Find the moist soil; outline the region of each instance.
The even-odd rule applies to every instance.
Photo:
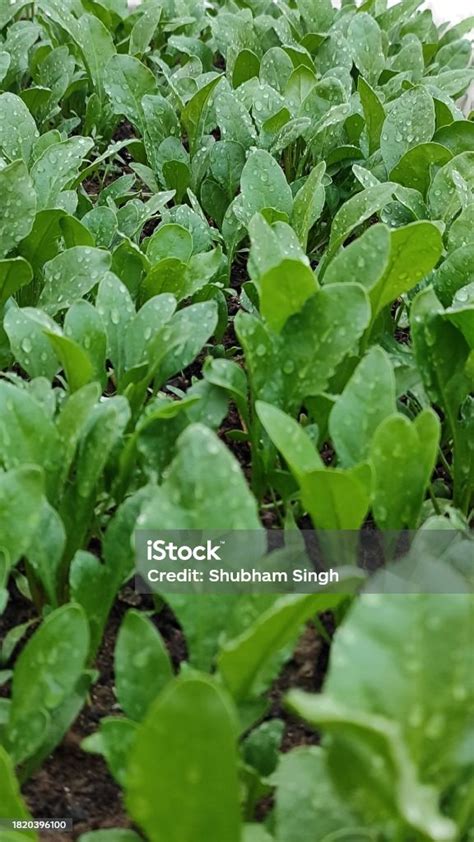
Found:
[[[88,831],[111,828],[134,828],[125,810],[120,788],[114,781],[101,757],[87,753],[81,749],[81,740],[96,731],[102,717],[120,715],[114,692],[113,656],[117,634],[124,614],[132,607],[151,612],[154,606],[151,596],[138,594],[130,587],[124,587],[120,593],[113,607],[95,666],[99,676],[81,713],[61,744],[22,788],[23,796],[34,818],[72,818],[74,829],[70,832],[40,832],[40,839],[45,842],[70,842]],[[312,625],[308,624],[293,654],[269,692],[270,708],[266,718],[280,717],[285,724],[281,750],[287,751],[298,746],[318,743],[317,734],[287,712],[282,701],[289,687],[297,687],[313,692],[320,690],[328,665],[329,645]],[[175,670],[187,656],[184,635],[172,612],[165,606],[153,619],[166,644]],[[10,601],[0,620],[0,643],[10,629],[37,616],[32,604],[12,584]],[[256,818],[262,820],[271,808],[271,799],[265,799],[257,807]],[[12,653],[12,659],[16,658],[36,626],[35,623]],[[328,614],[321,617],[329,638],[333,631],[332,617]],[[0,696],[8,696],[11,687],[7,684],[0,688]]]

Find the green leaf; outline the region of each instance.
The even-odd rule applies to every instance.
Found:
[[[217,316],[216,305],[214,301],[207,301],[188,306],[176,313],[161,334],[159,339],[160,351],[166,352],[160,361],[157,373],[157,382],[163,383],[192,362],[196,357],[215,329],[217,322]]]
[[[222,647],[218,659],[218,668],[225,685],[237,703],[241,703],[253,695],[261,693],[270,683],[275,671],[275,655],[290,644],[294,645],[303,625],[317,614],[335,607],[343,600],[351,589],[351,582],[342,580],[340,593],[322,593],[302,595],[290,595],[281,597],[248,628],[238,637],[225,643]],[[346,588],[346,595],[342,592]],[[277,672],[280,664],[276,668]]]
[[[129,52],[132,55],[142,55],[148,48],[158,26],[163,11],[162,7],[158,5],[154,6],[150,4],[148,8],[144,7],[143,12],[134,24],[130,35]]]
[[[437,218],[450,222],[457,214],[462,207],[460,195],[456,187],[456,181],[459,177],[464,180],[471,191],[474,187],[474,152],[463,152],[453,158],[439,169],[432,180],[428,195],[428,202],[432,215]]]
[[[32,818],[22,798],[19,785],[16,779],[12,760],[9,756],[4,748],[0,745],[0,815],[4,817],[13,818],[19,822],[22,821],[28,822]],[[17,839],[30,839],[35,840],[39,837],[33,830],[29,831],[26,829],[24,833],[19,835],[17,831],[11,831],[11,838],[13,841]],[[2,831],[2,836],[7,836],[8,831]]]
[[[395,379],[392,365],[388,356],[382,348],[373,346],[359,364],[345,387],[344,391],[336,401],[329,417],[329,430],[336,449],[339,462],[344,467],[350,467],[364,461],[368,456],[372,437],[380,423],[396,409]]]
[[[369,842],[370,837],[362,832],[347,802],[340,796],[331,778],[326,752],[318,746],[302,746],[280,756],[279,766],[271,778],[272,785],[276,786],[276,803],[275,814],[277,838],[283,842],[306,842],[310,838],[315,842],[330,842],[332,834],[340,835],[349,842]],[[357,829],[362,833],[359,837]]]
[[[66,537],[64,527],[60,517],[56,510],[45,500],[42,507],[40,522],[27,553],[28,561],[42,585],[50,603],[54,607],[58,606],[59,580],[60,567],[66,541]]]
[[[298,479],[304,474],[320,468],[324,465],[313,442],[302,426],[290,416],[270,404],[260,401],[256,401],[256,411],[261,422],[273,443],[283,456],[294,475]]]
[[[120,378],[124,367],[126,350],[125,339],[127,328],[135,315],[135,306],[127,288],[113,272],[107,272],[99,284],[96,300],[96,308],[105,326],[107,337],[107,355],[111,360]]]
[[[52,421],[43,406],[24,389],[4,381],[0,381],[0,460],[7,469],[16,467],[21,464],[40,465],[44,468],[49,489],[54,489],[55,477],[60,461],[58,434]]]
[[[15,94],[7,92],[0,95],[0,150],[10,162],[21,158],[28,165],[32,146],[39,134],[34,120],[22,99]]]
[[[317,288],[317,281],[310,267],[299,260],[285,259],[279,265],[273,267],[260,277],[257,284],[260,296],[260,307],[262,315],[271,329],[277,333],[280,332],[290,316],[300,311],[305,303],[315,292]]]
[[[105,388],[105,380],[106,345],[107,341],[105,330],[99,312],[87,301],[81,300],[74,303],[67,312],[64,323],[64,333],[67,338],[72,340],[83,349],[89,361],[88,369],[92,366],[92,378],[100,382]],[[84,383],[88,382],[83,375]]]
[[[36,751],[44,735],[37,730],[38,714],[42,714],[44,723],[48,721],[48,712],[52,714],[72,692],[83,671],[88,651],[89,635],[87,621],[81,607],[69,604],[51,613],[30,639],[16,661],[12,686],[12,697],[11,711],[7,734],[7,741],[17,763]],[[35,674],[35,683],[31,682],[31,674]]]
[[[183,432],[178,441],[176,457],[170,467],[163,485],[156,491],[152,502],[144,509],[140,518],[140,528],[163,529],[188,528],[205,529],[260,529],[256,503],[233,455],[212,431],[200,424],[192,424]]]
[[[432,168],[447,163],[452,157],[450,150],[438,143],[432,142],[425,142],[417,145],[406,152],[390,172],[390,178],[394,181],[407,187],[416,189],[425,197],[430,184]]]
[[[306,251],[308,236],[311,229],[322,213],[325,201],[325,189],[322,183],[323,177],[325,173],[325,165],[324,161],[316,165],[313,169],[303,185],[296,194],[294,200],[291,218],[291,223],[300,241],[302,248]]]
[[[449,252],[454,251],[459,248],[469,245],[471,234],[474,224],[474,201],[465,207],[454,221],[451,226],[448,233],[448,242],[447,247]]]
[[[243,221],[247,224],[255,213],[268,209],[274,209],[284,214],[289,218],[291,214],[293,203],[291,189],[287,183],[284,173],[275,160],[269,153],[263,150],[256,150],[250,154],[242,171],[241,180],[241,185]]]
[[[348,39],[351,46],[354,62],[359,71],[367,80],[369,84],[376,84],[385,65],[385,59],[382,40],[382,33],[376,20],[369,14],[365,12],[360,12],[351,19],[348,30]]]
[[[76,246],[59,254],[45,265],[44,270],[45,283],[39,299],[39,306],[52,316],[67,308],[80,299],[101,281],[110,267],[111,257],[109,253],[104,250],[82,246]]]
[[[92,660],[102,640],[104,630],[108,615],[116,594],[116,589],[114,588],[110,568],[103,564],[91,553],[84,551],[77,551],[72,560],[69,571],[70,598],[82,607],[88,620],[90,631],[89,660]]]
[[[299,481],[301,489],[303,505],[310,515],[314,525],[318,529],[329,530],[349,530],[354,531],[360,528],[369,510],[371,490],[371,475],[367,465],[363,464],[349,470],[322,468],[306,473],[300,477]]]
[[[161,637],[151,620],[138,611],[129,610],[125,616],[118,635],[114,657],[116,694],[121,707],[127,716],[134,720],[141,721],[154,700],[172,678],[173,672],[168,653]]]
[[[6,301],[20,289],[29,283],[32,279],[33,275],[31,267],[22,257],[17,257],[6,260],[0,260],[0,308],[2,308]]]
[[[424,87],[419,86],[408,90],[395,100],[383,124],[380,144],[383,160],[390,172],[406,152],[413,147],[432,140],[435,129],[435,113],[433,99]]]
[[[134,56],[122,54],[112,55],[107,65],[104,78],[104,88],[111,102],[114,113],[125,116],[137,127],[141,129],[144,123],[144,117],[141,103],[143,96],[157,93],[157,82],[151,71]]]
[[[365,119],[369,155],[379,149],[382,128],[385,118],[385,112],[384,107],[377,94],[364,78],[363,76],[359,76],[358,83],[358,90],[362,105]]]
[[[94,369],[91,361],[88,355],[79,344],[65,336],[52,332],[46,334],[60,361],[65,372],[69,387],[72,392],[76,391],[88,383],[93,379]]]
[[[41,513],[44,497],[44,484],[42,472],[39,468],[26,465],[0,474],[0,587],[6,586],[6,573],[28,550],[33,540],[40,523]]]
[[[433,279],[433,285],[437,295],[441,302],[446,306],[450,305],[456,293],[472,281],[473,273],[474,246],[470,244],[458,248],[448,254],[446,258],[441,264],[434,274]]]
[[[51,381],[57,372],[59,367],[58,360],[49,343],[46,332],[59,332],[59,328],[53,320],[42,311],[34,308],[22,308],[12,307],[7,311],[4,321],[4,328],[9,338],[11,349],[16,359],[25,371],[32,377],[45,377]]]
[[[92,139],[81,137],[72,137],[67,140],[48,146],[41,155],[34,163],[31,169],[31,177],[33,181],[38,203],[38,210],[49,208],[60,207],[61,194],[73,181],[77,175],[83,160],[93,147],[94,143]]]
[[[211,104],[211,96],[216,86],[221,81],[221,76],[217,75],[195,93],[187,103],[181,114],[181,120],[189,138],[190,150],[192,153],[196,151],[201,141],[204,131],[206,120]]]
[[[152,265],[165,258],[176,258],[188,264],[193,252],[193,241],[191,233],[184,227],[175,223],[170,223],[161,226],[156,230],[147,242],[147,257]]]
[[[436,783],[443,788],[450,786],[463,763],[460,750],[472,729],[470,714],[474,691],[469,654],[473,604],[472,594],[421,594],[364,594],[353,604],[350,614],[335,637],[329,672],[325,686],[328,703],[346,704],[350,698],[352,711],[375,720],[384,716],[398,742],[401,753],[410,753],[424,784]],[[383,781],[387,774],[380,765],[365,779],[359,762],[368,749],[359,739],[355,754],[349,751],[351,736],[341,724],[339,732],[345,743],[339,745],[339,757],[334,756],[338,787],[346,797],[351,798],[340,774],[340,761],[358,760],[353,776],[346,779],[350,787],[362,785],[364,791],[358,801],[358,807],[370,806],[368,787],[378,788],[376,777]],[[410,797],[409,781],[396,780],[402,770],[396,761],[393,777],[389,766],[387,794],[397,799]],[[405,815],[407,824],[427,818],[422,797],[412,815]],[[435,828],[420,830],[438,838]],[[418,548],[416,561],[421,561],[423,551]],[[424,557],[430,565],[435,561],[429,554]],[[439,831],[446,821],[440,818]],[[433,650],[439,654],[437,658],[432,657]],[[381,683],[380,675],[387,676]]]
[[[28,235],[32,227],[36,211],[36,199],[32,182],[23,161],[14,161],[14,162],[0,170],[0,194],[3,198],[0,207],[0,258],[5,256]]]
[[[432,223],[423,221],[418,221],[391,231],[391,243],[388,264],[381,278],[370,291],[370,296],[374,317],[387,305],[404,293],[408,291],[425,278],[437,264],[443,250],[442,236],[438,226]]]
[[[237,334],[245,352],[250,380],[255,397],[297,411],[305,397],[324,393],[337,367],[348,354],[357,352],[358,341],[369,321],[370,310],[367,298],[361,286],[349,283],[345,284],[333,284],[316,292],[305,304],[302,311],[289,319],[279,336],[271,335],[261,321],[252,315],[240,312],[235,321]]]
[[[380,529],[396,530],[405,527],[411,529],[416,528],[425,493],[435,465],[440,434],[440,423],[435,413],[430,409],[421,412],[413,422],[401,414],[395,414],[386,418],[376,430],[372,440],[370,457],[374,468],[374,489],[373,512],[376,523]]]
[[[388,182],[368,187],[345,202],[334,217],[331,229],[331,234],[326,259],[327,264],[352,231],[380,210],[392,200],[394,185]]]
[[[195,677],[171,683],[158,698],[138,732],[136,743],[132,751],[127,782],[127,804],[132,817],[146,833],[151,842],[157,842],[165,836],[168,842],[193,842],[197,838],[212,842],[239,842],[241,833],[240,796],[237,773],[236,724],[234,712],[222,690],[212,683],[208,677]]]
[[[363,234],[348,245],[340,250],[331,261],[324,275],[324,284],[341,283],[348,281],[359,284],[368,290],[374,287],[384,274],[388,264],[391,242],[390,229],[385,225],[380,223],[370,226]]]
[[[366,785],[360,787],[357,808],[372,824],[377,810],[399,815],[404,825],[425,835],[435,842],[453,842],[455,828],[452,822],[440,814],[436,800],[435,790],[422,784],[416,768],[395,724],[381,716],[369,715],[332,699],[328,692],[319,698],[294,689],[289,695],[289,703],[292,709],[314,726],[321,727],[340,738],[330,753],[330,764],[339,771],[341,790],[348,779],[341,773],[347,763],[351,763],[351,770]],[[368,768],[367,755],[378,760],[378,764],[386,773],[382,775],[380,769],[376,773]],[[354,781],[353,776],[345,786],[347,799],[352,794]],[[360,804],[362,797],[366,798],[365,805]]]

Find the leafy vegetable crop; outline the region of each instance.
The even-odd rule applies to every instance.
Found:
[[[0,0],[0,818],[30,819],[27,788],[89,704],[100,670],[99,650],[113,651],[113,706],[81,742],[83,758],[100,755],[125,802],[124,828],[87,829],[80,842],[470,842],[474,837],[474,729],[472,554],[474,483],[474,121],[462,98],[474,78],[470,34],[474,20],[439,28],[419,0],[344,2],[339,10],[326,0],[147,0],[133,10],[122,0]],[[139,600],[124,612],[122,594],[134,571],[134,532],[138,528],[254,530],[257,550],[265,528],[280,528],[297,544],[307,526],[322,531],[336,553],[339,533],[379,529],[387,536],[408,529],[415,535],[407,564],[419,562],[427,593],[394,594],[380,570],[364,593],[350,553],[337,587],[308,594],[161,594]],[[297,661],[302,632],[317,641],[305,664],[313,683],[284,671]],[[35,827],[0,831],[2,841],[38,839]],[[439,548],[427,558],[426,535],[439,531]],[[168,633],[170,622],[182,645],[177,657]],[[428,584],[434,574],[447,584],[442,594]]]

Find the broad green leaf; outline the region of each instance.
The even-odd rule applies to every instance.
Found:
[[[222,140],[238,142],[245,150],[256,143],[256,134],[255,127],[247,110],[244,106],[232,92],[220,87],[214,98],[214,104],[217,124],[220,130]]]
[[[31,175],[36,193],[39,210],[48,208],[61,207],[60,201],[62,191],[68,188],[75,178],[84,159],[94,146],[93,139],[82,137],[72,137],[61,142],[47,147],[39,158],[34,163],[31,169]]]
[[[386,418],[375,431],[371,445],[370,457],[374,468],[374,489],[373,512],[376,523],[380,529],[396,530],[405,527],[411,529],[416,528],[423,499],[435,465],[440,434],[440,425],[437,415],[430,409],[422,411],[413,422],[401,414],[394,414]]]
[[[50,603],[54,608],[58,605],[60,565],[66,541],[64,526],[56,510],[45,500],[42,507],[40,521],[27,552],[28,561],[42,585]]]
[[[336,214],[332,223],[330,240],[326,257],[326,263],[334,255],[352,231],[380,210],[392,200],[394,185],[388,182],[368,187],[345,202]]]
[[[138,56],[142,55],[146,51],[152,40],[159,23],[163,10],[159,4],[155,6],[151,4],[148,8],[145,6],[143,12],[133,26],[130,36],[129,51],[131,55]]]
[[[452,435],[455,435],[459,408],[462,402],[472,389],[472,375],[468,369],[470,349],[462,334],[444,318],[444,311],[433,290],[429,288],[420,292],[413,301],[411,311],[411,329],[416,361],[427,393],[431,400],[441,406],[445,412]]]
[[[41,210],[36,215],[30,234],[21,242],[19,249],[22,255],[32,266],[35,275],[40,275],[44,264],[56,256],[60,249],[60,241],[62,237],[61,221],[66,214],[64,210],[57,208],[53,209]]]
[[[39,713],[53,713],[72,692],[83,671],[88,651],[89,633],[87,621],[81,608],[73,604],[69,604],[51,613],[27,643],[16,662],[12,687],[12,704],[7,736],[8,743],[17,763],[30,754],[38,747],[38,734],[34,732]],[[31,677],[33,672],[36,680],[32,686]]]
[[[345,247],[339,250],[330,263],[324,275],[324,284],[343,283],[347,281],[359,284],[368,290],[374,287],[384,274],[388,264],[391,242],[390,231],[386,225],[380,223],[371,226],[359,237]]]
[[[428,202],[432,215],[437,218],[450,222],[457,214],[462,206],[460,195],[456,187],[456,180],[459,176],[465,181],[471,191],[474,187],[474,152],[463,152],[453,158],[438,170],[433,179],[428,194]]]
[[[157,82],[151,71],[134,56],[122,54],[114,55],[107,64],[104,79],[105,90],[111,102],[114,113],[126,116],[137,128],[142,128],[144,121],[144,117],[141,103],[143,96],[157,93]]]
[[[349,530],[354,531],[360,528],[368,512],[370,504],[370,472],[365,464],[351,470],[322,468],[306,473],[300,477],[299,482],[301,489],[303,505],[310,515],[314,525],[317,529],[328,530]]]
[[[394,181],[407,187],[416,189],[425,197],[430,184],[432,168],[447,163],[452,157],[450,150],[438,143],[432,142],[425,142],[413,147],[406,152],[390,172],[390,178]]]
[[[148,362],[152,364],[156,346],[162,330],[172,317],[176,309],[176,301],[173,295],[165,293],[150,298],[128,324],[124,328],[123,336],[125,360],[125,369],[129,370],[136,366]]]
[[[19,821],[29,822],[32,818],[21,795],[20,788],[15,775],[13,761],[2,746],[0,746],[0,816],[10,819],[13,818]],[[11,842],[6,837],[11,835],[11,840],[22,839],[38,840],[38,836],[33,829],[29,831],[26,829],[24,833],[20,834],[16,831],[12,830],[10,835],[7,831],[2,831],[2,837],[5,837],[5,842]]]
[[[0,474],[0,563],[0,588],[6,585],[6,573],[28,550],[39,526],[44,496],[44,483],[41,469],[26,465]]]
[[[281,756],[279,764],[271,779],[272,786],[276,786],[276,800],[275,815],[277,839],[283,842],[306,842],[310,838],[315,842],[329,842],[334,833],[343,834],[342,838],[352,842],[369,842],[370,837],[363,834],[359,837],[356,830],[361,828],[349,806],[340,795],[332,780],[327,760],[327,753],[318,746],[301,746]]]
[[[110,248],[117,232],[118,223],[116,213],[109,207],[101,206],[97,206],[87,213],[82,219],[82,224],[88,228],[92,235],[93,239],[92,245],[96,245],[100,248]]]
[[[121,707],[127,716],[134,720],[141,721],[145,716],[151,704],[173,676],[170,659],[162,638],[150,619],[138,611],[130,610],[126,615],[119,630],[114,657],[116,694]]]
[[[107,337],[107,355],[111,360],[119,376],[124,368],[126,348],[124,341],[126,330],[135,315],[135,309],[133,301],[127,288],[113,272],[107,272],[99,284],[96,300],[96,308],[105,326]]]
[[[473,150],[474,142],[474,125],[471,121],[463,120],[456,120],[439,128],[435,134],[434,141],[446,147],[456,156],[464,152],[468,152]]]
[[[168,685],[158,698],[138,731],[136,742],[131,755],[126,788],[128,808],[133,818],[146,833],[151,842],[157,842],[164,836],[168,842],[194,842],[197,838],[212,842],[241,842],[240,796],[237,772],[237,730],[235,714],[226,696],[209,678],[197,676],[184,680],[178,680]]]
[[[447,247],[449,252],[454,251],[459,248],[469,245],[471,240],[471,234],[474,224],[474,201],[465,207],[454,221],[451,226],[448,233],[448,242]]]
[[[101,719],[99,729],[82,741],[81,748],[86,751],[95,754],[100,754],[104,758],[111,773],[120,786],[124,788],[126,781],[128,764],[131,750],[134,744],[137,730],[137,723],[119,716],[110,716]],[[141,838],[133,834],[132,840],[125,837],[124,842],[138,842]],[[117,831],[121,833],[133,833],[130,831]],[[105,831],[107,835],[116,831]],[[89,835],[95,840],[95,833]],[[118,840],[122,839],[119,835]]]
[[[279,333],[291,315],[299,312],[305,303],[315,292],[317,288],[317,281],[310,267],[301,261],[286,259],[279,264],[271,268],[260,277],[257,284],[260,297],[260,307],[262,315],[272,330]]]
[[[319,593],[282,596],[247,629],[238,637],[225,643],[222,647],[218,659],[218,668],[225,685],[237,703],[241,703],[253,695],[262,693],[271,682],[275,671],[275,656],[288,645],[295,643],[303,625],[317,614],[335,607],[343,600],[351,590],[353,583],[348,579],[340,582],[340,591],[336,593]],[[280,664],[276,668],[277,672]]]
[[[456,325],[463,334],[471,349],[474,349],[474,283],[471,283],[466,286],[458,290],[454,296],[451,307],[447,308],[445,312],[445,317],[452,323]]]
[[[437,295],[441,302],[446,306],[450,305],[455,294],[461,289],[471,282],[474,275],[474,244],[469,244],[460,247],[449,253],[434,274],[433,279],[433,285]]]
[[[385,717],[397,724],[425,782],[438,781],[445,787],[461,758],[458,752],[472,727],[470,714],[474,693],[474,685],[468,652],[471,633],[473,604],[472,594],[408,594],[362,595],[359,601],[354,603],[347,620],[336,635],[325,690],[329,697],[342,703],[350,699],[354,710]],[[380,682],[380,675],[385,675],[387,680]],[[433,649],[439,656],[432,658]]]
[[[92,362],[87,353],[77,342],[67,337],[55,332],[47,333],[47,336],[53,349],[61,363],[64,370],[70,391],[74,392],[92,381],[94,374],[94,370]]]
[[[436,265],[443,251],[442,237],[439,228],[433,223],[422,221],[418,221],[391,231],[391,243],[388,264],[382,276],[370,291],[370,296],[374,317],[384,307],[415,286],[427,276]]]
[[[0,258],[5,256],[28,235],[32,227],[36,211],[36,199],[32,182],[23,160],[14,162],[0,170],[0,193],[2,200],[0,207]]]
[[[76,246],[59,254],[45,265],[44,270],[45,283],[39,299],[39,306],[52,316],[67,308],[80,299],[103,279],[110,266],[111,260],[110,254],[105,250],[81,246]]]
[[[42,466],[45,470],[47,485],[51,492],[54,488],[55,474],[60,464],[59,442],[57,432],[53,423],[43,406],[30,395],[26,390],[5,381],[0,381],[0,460],[6,469],[28,464]]]
[[[325,189],[322,182],[325,171],[325,163],[321,162],[313,168],[313,169],[303,185],[296,194],[294,199],[291,219],[291,223],[300,241],[302,248],[306,251],[308,236],[311,229],[322,213],[325,201]]]
[[[59,328],[53,320],[42,311],[34,308],[22,308],[12,307],[7,311],[4,321],[4,328],[9,338],[11,349],[17,361],[31,377],[45,377],[49,380],[53,379],[59,368],[57,357],[53,351],[46,335],[46,331],[53,332],[59,332]]]
[[[378,346],[373,346],[361,361],[334,405],[329,418],[329,430],[336,449],[339,462],[344,467],[350,467],[364,461],[368,456],[372,437],[380,423],[396,410],[395,378],[392,365],[386,352]]]
[[[147,257],[152,265],[163,259],[171,257],[176,258],[188,264],[193,252],[193,240],[190,232],[182,226],[174,223],[170,223],[159,227],[153,234],[148,241],[147,246]]]
[[[39,134],[34,120],[22,99],[15,94],[7,92],[0,95],[0,150],[10,162],[21,158],[28,165],[32,146]]]
[[[214,301],[207,301],[188,306],[177,312],[170,321],[160,336],[159,343],[159,351],[163,351],[164,355],[159,364],[157,375],[157,381],[161,384],[191,363],[196,357],[215,329],[217,322],[216,305]]]
[[[419,144],[431,141],[435,130],[435,113],[433,99],[425,88],[420,86],[412,88],[401,95],[393,104],[383,124],[380,146],[384,162],[390,172],[408,150]]]
[[[382,33],[376,20],[369,14],[365,12],[360,12],[351,19],[348,30],[348,40],[351,46],[354,62],[359,71],[369,84],[376,84],[385,65],[385,58],[383,48]]]
[[[255,397],[297,411],[305,397],[324,393],[337,367],[348,354],[356,353],[359,340],[370,318],[370,310],[366,294],[360,285],[349,283],[345,284],[333,284],[316,292],[305,304],[302,311],[289,319],[279,336],[270,333],[257,317],[241,312],[236,319],[236,330],[245,353],[250,379]]]
[[[453,842],[455,828],[453,823],[439,812],[435,790],[422,784],[417,769],[401,736],[397,724],[382,716],[371,715],[359,711],[348,705],[346,699],[341,703],[332,699],[328,692],[320,697],[294,690],[288,695],[291,708],[315,727],[322,728],[332,734],[334,741],[330,749],[330,764],[339,774],[338,784],[347,802],[353,794],[358,799],[354,807],[373,827],[374,819],[397,815],[404,825],[437,842]],[[371,759],[378,758],[378,769],[369,768],[368,755]],[[354,793],[354,776],[359,782],[359,791]],[[341,773],[350,766],[351,777]],[[362,780],[366,786],[360,786]]]
[[[199,89],[187,103],[181,114],[181,119],[184,127],[188,135],[191,152],[196,152],[204,133],[207,116],[211,105],[211,98],[214,90],[221,79],[221,76],[217,75]]]
[[[248,223],[254,214],[266,209],[274,209],[290,217],[293,203],[291,189],[287,183],[284,173],[273,157],[267,152],[263,150],[256,150],[250,154],[243,169],[241,178],[242,209],[245,223]]]
[[[64,323],[64,333],[66,338],[71,339],[83,349],[92,366],[92,377],[105,386],[105,370],[107,338],[101,317],[96,309],[87,301],[81,300],[74,303],[67,312]]]
[[[108,615],[116,594],[116,589],[114,588],[110,568],[98,560],[95,556],[88,552],[80,550],[75,555],[71,563],[69,571],[70,598],[82,607],[88,620],[90,632],[89,659],[93,658],[101,642]]]
[[[179,593],[171,594],[167,593],[165,597],[184,632],[189,656],[189,663],[193,668],[209,672],[213,669],[216,657],[219,652],[223,634],[227,629],[237,604],[242,597],[237,593],[200,593],[198,600],[191,593]]]
[[[145,508],[139,520],[140,528],[161,529],[189,528],[204,529],[260,529],[256,504],[237,462],[231,453],[212,431],[200,424],[192,424],[184,431],[178,441],[177,455],[170,467],[165,482],[156,492],[152,503]]]
[[[32,279],[33,275],[31,267],[22,257],[17,257],[6,260],[0,260],[0,308],[2,308],[6,301],[20,289],[29,283]]]
[[[323,467],[323,463],[313,442],[302,426],[290,416],[270,404],[257,400],[256,409],[259,418],[267,433],[275,446],[280,452],[297,479],[304,474]]]
[[[366,124],[365,129],[367,136],[369,155],[374,152],[380,147],[380,138],[385,117],[385,112],[384,107],[377,94],[364,78],[363,76],[359,76],[358,83],[358,90],[362,105]]]
[[[107,67],[109,61],[116,51],[112,34],[95,14],[82,14],[74,28],[74,40],[78,43],[86,69],[98,100],[101,113],[99,119],[103,119],[109,116],[105,108],[104,84],[107,77]],[[59,10],[59,26],[63,25],[64,17],[64,12],[60,5]]]

